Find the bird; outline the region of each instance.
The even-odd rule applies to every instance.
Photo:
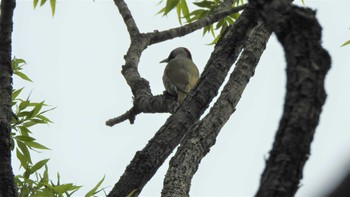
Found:
[[[199,72],[197,67],[192,60],[192,56],[190,52],[187,48],[183,47],[179,47],[171,51],[170,55],[159,63],[167,63],[167,64],[164,70],[163,77],[162,76],[164,86],[167,92],[172,95],[177,97],[177,101],[181,104],[187,95],[196,84],[199,78]]]

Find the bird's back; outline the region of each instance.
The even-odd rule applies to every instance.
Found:
[[[189,93],[191,89],[195,86],[199,77],[199,73],[198,69],[191,59],[187,58],[175,58],[171,60],[170,60],[164,71],[163,80],[163,82],[169,93],[175,95],[180,94],[178,93],[183,92],[185,95]]]

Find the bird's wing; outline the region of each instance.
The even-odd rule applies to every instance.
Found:
[[[196,83],[198,79],[199,75],[198,69],[197,68],[191,60],[187,59],[172,59],[168,64],[165,70],[165,73],[168,77],[170,81],[174,83],[179,90],[185,92],[185,93],[189,93],[192,88]]]

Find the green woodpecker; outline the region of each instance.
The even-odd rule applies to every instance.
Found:
[[[169,57],[161,61],[160,63],[168,63],[165,68],[163,76],[163,83],[167,92],[172,95],[177,96],[178,102],[182,102],[186,96],[196,84],[199,77],[199,73],[198,69],[194,63],[193,63],[191,54],[188,48],[180,47],[175,49],[170,53]]]

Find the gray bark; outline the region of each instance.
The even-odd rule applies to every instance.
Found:
[[[321,45],[321,28],[315,16],[315,12],[309,9],[292,6],[289,1],[277,0],[268,1],[258,0],[251,0],[250,3],[257,8],[259,14],[267,25],[275,32],[284,49],[287,63],[287,83],[286,87],[287,91],[285,98],[284,109],[269,158],[266,162],[266,166],[261,178],[260,186],[256,195],[266,197],[294,196],[299,186],[300,181],[302,177],[303,168],[310,154],[310,148],[323,106],[326,99],[326,94],[324,86],[325,77],[330,67],[331,61],[329,54]]]
[[[10,137],[11,129],[12,111],[11,107],[12,85],[12,78],[11,55],[12,48],[11,41],[12,34],[13,28],[13,14],[15,7],[15,0],[2,0],[0,7],[1,11],[0,20],[0,197],[8,197],[17,196],[17,193],[14,181],[14,177],[11,165],[11,150]]]

